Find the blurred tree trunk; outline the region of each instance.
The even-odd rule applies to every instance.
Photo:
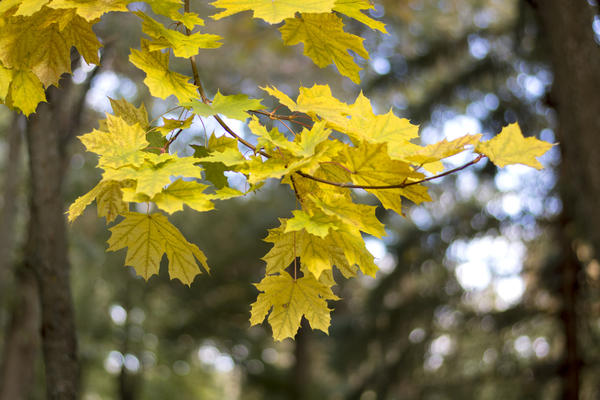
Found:
[[[305,319],[302,319],[300,328],[294,339],[295,341],[295,348],[294,350],[295,362],[292,369],[292,388],[291,399],[296,400],[305,400],[309,398],[311,380],[310,373],[311,364],[310,355],[310,337],[309,335],[310,327]]]
[[[545,30],[553,66],[554,78],[551,100],[558,113],[558,125],[557,134],[561,149],[560,183],[563,206],[562,227],[566,242],[563,247],[572,253],[574,239],[579,238],[592,246],[596,257],[600,256],[600,213],[597,209],[600,196],[600,113],[600,46],[595,42],[592,27],[594,11],[586,0],[548,0],[532,2]],[[576,335],[579,324],[577,318],[578,275],[581,268],[578,260],[572,255],[564,255],[562,276],[564,305],[562,315],[564,327],[566,353],[563,368],[563,399],[578,399],[581,362]]]
[[[0,212],[0,219],[2,222],[0,229],[0,305],[4,305],[8,301],[9,286],[12,281],[12,270],[14,262],[13,257],[13,250],[15,243],[15,219],[17,208],[18,186],[21,178],[20,169],[21,164],[22,132],[21,126],[25,118],[21,115],[15,114],[8,132],[6,136],[8,144],[7,149],[6,160],[5,177],[3,185],[2,202],[2,208]]]
[[[37,284],[34,274],[30,269],[21,266],[15,273],[15,297],[13,307],[18,312],[13,312],[9,323],[6,332],[2,362],[0,369],[0,400],[27,400],[34,385],[34,368],[39,348],[40,308]]]
[[[18,191],[18,186],[21,179],[20,169],[21,165],[21,144],[25,117],[15,114],[8,133],[8,150],[3,193],[3,207],[1,213],[0,238],[0,303],[8,310],[14,310],[7,325],[3,346],[2,360],[0,364],[0,400],[24,400],[28,398],[34,382],[34,367],[38,352],[39,344],[40,310],[37,284],[32,271],[22,266],[13,271],[15,261],[12,253],[15,243],[15,220],[17,211]]]
[[[27,242],[24,255],[26,267],[33,271],[37,279],[42,313],[41,326],[42,346],[44,357],[47,398],[50,400],[77,399],[79,372],[74,315],[70,288],[69,269],[62,187],[66,163],[65,146],[71,125],[77,121],[77,116],[68,117],[72,112],[68,99],[71,85],[70,80],[63,80],[62,89],[51,88],[47,92],[49,103],[40,104],[36,114],[29,116],[27,128],[27,139],[31,178],[30,187],[30,211]]]

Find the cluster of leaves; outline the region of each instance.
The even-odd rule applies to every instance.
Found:
[[[363,189],[375,196],[383,207],[402,214],[402,197],[417,204],[431,200],[425,182],[457,171],[486,157],[499,166],[517,163],[542,168],[537,158],[552,146],[533,138],[524,138],[517,124],[510,125],[492,140],[483,143],[479,134],[423,146],[416,144],[419,127],[390,112],[376,115],[370,102],[361,92],[351,105],[337,99],[326,84],[300,88],[296,101],[273,86],[262,88],[292,113],[284,116],[265,110],[259,99],[250,99],[243,94],[206,96],[197,76],[194,56],[201,50],[221,46],[219,36],[195,31],[204,21],[178,0],[147,0],[154,13],[173,22],[176,29],[168,28],[146,13],[134,12],[142,21],[142,31],[150,38],[142,40],[140,49],[131,49],[130,62],[147,74],[144,82],[155,98],[177,97],[181,113],[178,119],[163,118],[162,125],[150,124],[144,106],[136,107],[123,100],[110,100],[114,111],[101,121],[98,129],[80,137],[87,150],[99,155],[98,165],[104,172],[98,185],[75,201],[67,213],[71,222],[95,199],[98,212],[109,223],[121,215],[122,220],[112,227],[108,251],[127,248],[126,262],[146,279],[158,272],[161,260],[166,252],[170,276],[190,285],[200,271],[198,263],[208,272],[206,257],[197,246],[187,241],[162,213],[130,212],[131,203],[153,203],[168,215],[183,209],[183,204],[200,212],[214,209],[214,202],[246,194],[230,187],[224,172],[241,174],[248,182],[248,192],[256,190],[268,179],[278,179],[295,193],[298,206],[291,218],[280,219],[280,226],[270,230],[265,240],[274,245],[264,257],[266,276],[256,285],[260,292],[251,310],[251,324],[260,324],[267,316],[276,340],[294,336],[304,316],[314,328],[327,332],[331,320],[327,300],[335,300],[333,267],[347,279],[356,276],[359,268],[365,275],[376,276],[377,266],[366,248],[362,235],[385,236],[384,225],[375,217],[375,206],[356,203],[353,189]],[[0,74],[4,74],[0,88],[0,97],[9,106],[30,114],[43,99],[43,88],[57,83],[59,75],[69,70],[68,56],[42,40],[42,50],[22,49],[21,35],[49,35],[77,48],[88,62],[97,63],[97,38],[85,40],[73,34],[74,24],[91,32],[91,27],[105,11],[126,11],[127,1],[111,0],[3,1],[0,10],[6,21],[0,28]],[[342,16],[353,18],[385,33],[384,25],[361,12],[372,7],[367,0],[316,0],[301,2],[285,0],[216,0],[213,5],[224,10],[213,16],[214,20],[247,10],[270,24],[283,23],[280,29],[284,44],[304,43],[304,51],[319,67],[335,63],[340,73],[359,83],[359,70],[348,50],[368,59],[360,37],[344,32]],[[193,157],[182,157],[169,151],[170,145],[197,118],[214,117],[232,137],[209,136],[203,145],[196,145]],[[241,120],[251,117],[248,126],[255,139],[249,142],[232,130],[219,115]],[[477,154],[471,162],[453,170],[445,170],[441,160],[472,149]],[[194,79],[169,70],[169,55],[190,58]],[[268,129],[258,116],[280,121],[287,130]],[[292,121],[304,128],[298,133],[285,122]]]

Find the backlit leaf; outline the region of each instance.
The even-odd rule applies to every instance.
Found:
[[[554,145],[532,137],[524,138],[517,123],[513,123],[504,128],[499,134],[489,141],[479,143],[476,148],[476,152],[483,154],[489,158],[495,165],[502,167],[512,164],[524,164],[541,170],[543,166],[536,158],[546,153]]]
[[[201,263],[205,270],[208,271],[205,255],[197,246],[187,241],[176,227],[172,225],[164,215],[156,213],[150,215],[138,213],[126,213],[124,220],[110,229],[112,234],[108,241],[109,246],[108,251],[116,251],[128,247],[125,264],[133,267],[140,276],[147,280],[153,275],[158,274],[161,260],[165,253],[169,261],[168,271],[171,279],[178,279],[187,286],[191,284],[196,275],[201,273],[197,261]]]
[[[181,74],[174,72],[169,69],[169,54],[158,51],[150,51],[148,42],[142,39],[141,50],[131,49],[131,53],[129,57],[130,62],[147,74],[144,82],[149,89],[152,95],[164,99],[171,95],[175,96],[182,102],[188,101],[193,98],[197,97],[196,87],[188,82],[189,78]]]
[[[261,18],[267,22],[272,24],[276,24],[287,18],[292,18],[297,12],[302,13],[327,13],[331,11],[335,0],[306,0],[302,1],[292,0],[218,0],[210,4],[214,7],[226,9],[211,17],[217,19],[252,9],[254,18]]]
[[[118,168],[126,165],[130,165],[136,167],[141,166],[148,154],[140,151],[150,145],[146,139],[146,132],[142,129],[138,123],[130,125],[122,118],[107,113],[107,132],[104,131],[94,130],[90,133],[80,136],[79,138],[89,152],[93,152],[100,155],[99,167],[104,168]]]
[[[361,68],[354,62],[353,56],[348,53],[349,49],[367,60],[369,56],[363,45],[363,38],[344,32],[342,20],[334,14],[323,13],[319,14],[304,13],[298,18],[289,18],[285,20],[285,25],[280,28],[284,44],[289,45],[304,43],[304,54],[312,59],[318,66],[322,68],[332,63],[336,65],[341,75],[347,76],[356,84],[360,83],[359,72]]]
[[[191,102],[185,102],[181,105],[191,107],[196,114],[207,117],[217,114],[221,114],[229,118],[245,121],[249,116],[246,111],[256,109],[261,109],[265,108],[261,103],[261,99],[249,99],[245,94],[229,95],[223,95],[218,91],[211,104],[206,104],[198,100],[194,100]]]
[[[268,320],[273,330],[273,336],[275,340],[281,340],[295,335],[300,325],[303,316],[307,319],[313,329],[319,329],[327,334],[330,323],[330,310],[327,305],[327,300],[338,300],[339,298],[333,294],[330,287],[318,281],[310,275],[294,280],[288,273],[283,272],[279,275],[266,276],[260,283],[256,284],[257,289],[261,291],[257,298],[256,302],[252,304],[251,317],[250,321],[252,325],[260,324],[270,311]]]
[[[378,30],[383,33],[387,33],[385,26],[382,22],[373,19],[361,11],[375,8],[369,0],[336,0],[333,10],[352,18],[353,18],[365,24],[371,28]]]

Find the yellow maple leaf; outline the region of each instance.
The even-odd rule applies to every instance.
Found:
[[[47,4],[50,0],[22,0],[24,1],[19,1],[20,5],[14,15],[21,16],[30,16],[39,11],[43,6]]]
[[[215,208],[211,200],[212,196],[202,192],[210,186],[193,181],[186,181],[178,179],[153,197],[152,200],[158,207],[170,214],[183,210],[184,204],[197,211],[207,211]]]
[[[130,165],[136,167],[141,166],[148,154],[141,151],[149,145],[146,139],[146,132],[142,129],[138,123],[130,125],[120,117],[109,114],[107,114],[106,125],[107,123],[107,132],[94,129],[92,132],[85,134],[79,137],[80,141],[84,144],[87,150],[100,155],[98,166],[101,168],[118,168],[126,165]]]
[[[210,105],[197,100],[182,103],[182,106],[191,107],[197,115],[208,117],[217,114],[221,114],[229,118],[245,121],[249,116],[247,111],[266,108],[261,103],[261,99],[251,99],[246,95],[242,94],[228,95],[223,95],[218,91]]]
[[[518,123],[513,123],[504,128],[499,134],[489,141],[479,143],[476,148],[475,151],[488,157],[497,166],[502,167],[512,164],[523,164],[541,170],[543,166],[536,158],[546,153],[549,149],[553,147],[553,144],[545,142],[533,137],[524,138]]]
[[[365,186],[383,186],[396,185],[422,179],[424,175],[415,171],[408,163],[392,159],[388,156],[385,143],[377,144],[362,143],[357,147],[346,147],[342,163],[351,171],[350,177],[353,183]],[[409,188],[387,189],[364,189],[377,197],[385,208],[393,210],[402,215],[401,196],[406,197],[418,204],[424,201],[432,201],[427,192],[427,187],[420,185],[415,185],[421,188],[415,193],[422,193],[418,196],[414,195],[416,190],[413,186]]]
[[[134,0],[52,0],[48,7],[59,9],[67,9],[74,8],[78,15],[89,21],[99,18],[106,13],[115,11],[128,12],[127,5]]]
[[[110,104],[114,115],[121,118],[129,125],[134,125],[137,123],[145,132],[150,128],[150,124],[148,120],[148,115],[143,103],[138,108],[124,99],[113,99],[109,97]]]
[[[113,221],[119,215],[125,214],[128,210],[128,204],[123,201],[123,194],[121,190],[125,183],[110,181],[106,181],[102,180],[95,187],[85,194],[77,198],[69,208],[67,212],[69,222],[73,222],[78,217],[82,214],[86,207],[95,200],[97,201],[98,217],[106,217],[106,223]]]
[[[285,232],[285,221],[287,220],[280,219],[280,226],[269,230],[268,236],[263,240],[274,245],[261,259],[266,262],[266,273],[269,275],[277,273],[288,267],[294,260],[297,255],[296,249],[298,244],[297,234],[294,232]]]
[[[174,56],[187,58],[197,55],[200,48],[218,48],[223,44],[217,41],[222,39],[220,36],[211,34],[203,34],[198,32],[187,35],[178,31],[166,28],[160,23],[141,12],[134,13],[143,20],[142,26],[143,32],[155,40],[149,42],[149,50],[152,51],[168,48],[172,48]]]
[[[147,74],[144,82],[153,96],[165,99],[171,95],[176,96],[180,102],[186,102],[198,96],[195,85],[188,83],[189,78],[187,76],[174,72],[169,69],[169,54],[158,51],[149,51],[149,43],[147,40],[142,40],[141,46],[141,50],[131,49],[131,53],[129,57],[130,62]]]
[[[260,18],[271,24],[276,24],[287,18],[292,18],[297,12],[304,13],[327,13],[331,11],[335,0],[306,0],[302,1],[292,0],[218,0],[210,4],[215,7],[226,9],[211,17],[217,20],[230,15],[245,11],[252,10],[254,18]]]
[[[195,13],[191,12],[185,12],[182,14],[179,12],[183,5],[182,1],[178,0],[145,0],[145,3],[149,4],[154,12],[172,19],[175,21],[180,22],[186,27],[191,30],[197,25],[204,25],[204,21]]]
[[[403,155],[403,158],[416,164],[421,165],[432,163],[465,151],[465,146],[473,146],[478,144],[482,136],[481,134],[474,135],[465,135],[451,141],[444,139],[442,141],[425,146],[415,151],[411,148],[408,148],[414,151],[408,151]],[[402,157],[402,156],[399,152],[394,155],[397,157]],[[442,171],[435,171],[436,173]]]
[[[337,296],[333,294],[330,287],[320,282],[310,275],[295,280],[285,272],[278,275],[267,276],[255,286],[261,291],[256,300],[252,305],[250,325],[256,325],[261,323],[271,310],[268,320],[273,330],[273,336],[275,340],[282,340],[295,335],[299,327],[303,316],[307,319],[313,329],[319,329],[327,334],[330,323],[330,310],[327,305],[327,300],[340,300]]]
[[[9,90],[10,85],[12,80],[12,70],[4,67],[0,62],[0,102],[4,102]]]
[[[137,182],[135,193],[141,193],[151,198],[160,192],[166,185],[170,184],[172,176],[181,176],[201,179],[201,168],[194,165],[199,161],[192,157],[179,157],[175,155],[167,154],[163,154],[158,157],[151,153],[145,153],[147,158],[140,167],[125,166],[117,169],[107,168],[103,175],[103,180],[114,180],[118,181],[133,180]],[[164,160],[160,162],[153,162],[148,160]]]
[[[371,28],[381,31],[383,33],[387,33],[385,26],[382,22],[373,19],[361,12],[363,10],[374,9],[374,7],[369,0],[336,0],[333,9],[335,11],[357,20],[365,24]]]
[[[334,14],[320,13],[321,14],[304,13],[298,18],[287,18],[280,30],[284,44],[289,45],[304,43],[304,54],[312,59],[315,64],[322,68],[332,63],[336,65],[341,75],[347,76],[356,84],[360,83],[359,71],[362,69],[355,63],[353,57],[348,53],[349,49],[367,60],[369,56],[363,45],[364,38],[344,32],[342,19]]]
[[[209,271],[204,253],[195,245],[187,241],[176,227],[172,225],[164,215],[156,213],[150,215],[138,213],[125,213],[123,221],[110,229],[112,234],[108,241],[109,246],[108,251],[115,251],[127,247],[126,265],[132,266],[140,276],[147,280],[153,275],[158,274],[161,260],[165,253],[169,261],[168,271],[171,279],[178,279],[187,286],[191,284],[195,276],[201,273],[197,261],[201,263],[205,270]]]
[[[327,215],[337,218],[349,227],[348,228],[351,232],[354,228],[357,232],[359,230],[380,238],[386,235],[384,225],[379,221],[375,215],[375,211],[376,207],[364,204],[357,204],[347,200],[346,198],[336,196],[332,196],[326,199],[318,198],[310,193],[307,197],[315,207],[319,209]]]
[[[303,229],[310,234],[325,238],[328,234],[330,229],[337,230],[340,225],[339,220],[324,213],[320,212],[309,212],[301,210],[294,210],[293,212],[294,217],[287,220],[285,230],[285,232],[299,231]]]
[[[29,71],[23,70],[12,71],[12,78],[5,101],[6,105],[12,108],[18,108],[27,116],[34,113],[39,103],[46,101],[45,92],[42,84],[35,74]]]

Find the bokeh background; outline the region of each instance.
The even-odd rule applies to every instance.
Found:
[[[386,224],[387,236],[382,240],[364,237],[380,268],[376,278],[339,279],[329,335],[303,327],[294,341],[273,342],[268,325],[249,327],[249,310],[258,293],[254,286],[264,272],[262,257],[270,246],[261,240],[280,217],[290,216],[296,204],[290,191],[274,182],[247,197],[219,203],[216,211],[200,214],[187,209],[174,215],[171,221],[207,254],[213,272],[198,277],[190,288],[168,278],[164,264],[160,275],[144,282],[124,263],[124,252],[105,253],[108,230],[92,206],[68,229],[71,273],[82,374],[82,400],[245,399],[600,399],[600,268],[593,241],[572,227],[565,212],[566,189],[560,186],[561,148],[556,146],[542,160],[544,171],[516,166],[498,169],[486,161],[430,184],[433,204],[407,205],[405,217],[378,208],[378,215]],[[371,15],[385,22],[389,35],[382,35],[355,21],[346,21],[347,30],[363,36],[372,59],[356,61],[363,67],[361,87],[338,75],[333,66],[321,70],[301,54],[301,46],[284,47],[277,30],[246,13],[207,23],[206,31],[225,37],[223,48],[202,52],[197,58],[207,92],[240,93],[262,98],[271,109],[277,105],[258,87],[272,85],[293,96],[300,85],[329,84],[337,98],[352,102],[361,89],[382,113],[392,107],[395,113],[420,125],[423,144],[471,133],[483,133],[488,140],[506,124],[518,121],[526,135],[557,143],[559,118],[551,91],[555,77],[549,40],[536,8],[552,5],[514,0],[376,0]],[[151,98],[142,83],[143,74],[126,61],[130,47],[139,47],[140,25],[135,16],[114,13],[105,16],[95,29],[105,45],[101,67],[78,62],[71,78],[55,96],[81,101],[75,134],[89,132],[110,108],[107,96],[145,104],[152,118],[167,111],[174,103]],[[31,311],[15,308],[16,298],[29,292],[18,281],[28,217],[28,161],[22,133],[27,122],[0,105],[0,247],[0,350],[7,351],[11,314]],[[92,187],[101,175],[94,159],[75,138],[69,142],[64,196],[65,206]],[[176,141],[178,152],[189,151],[189,144],[201,142],[207,132],[224,133],[211,120],[198,121]],[[579,1],[593,17],[580,23],[595,37],[595,52],[599,52],[600,24],[596,2]],[[44,399],[42,356],[38,353],[31,399]],[[215,10],[201,0],[192,5],[203,16]],[[447,160],[449,166],[459,166],[471,158],[459,155]],[[565,289],[565,262],[576,271]],[[364,203],[375,204],[373,198],[358,190],[356,194]],[[174,67],[189,75],[187,62]],[[229,121],[240,132],[243,122]],[[145,9],[141,2],[130,6]]]

